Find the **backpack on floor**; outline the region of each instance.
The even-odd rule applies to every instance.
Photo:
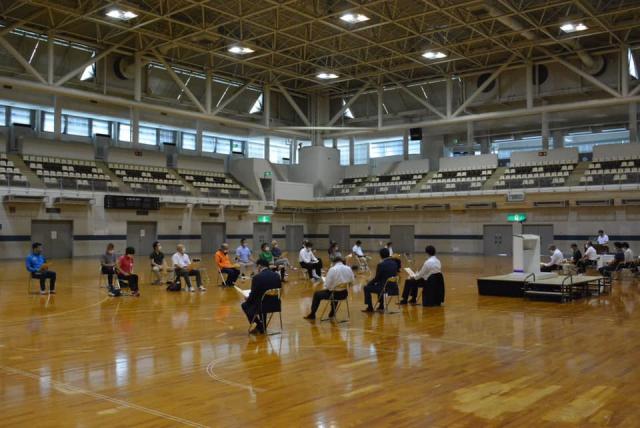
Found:
[[[168,283],[166,290],[169,291],[175,292],[176,291],[180,291],[181,289],[181,285],[180,281],[175,281]]]

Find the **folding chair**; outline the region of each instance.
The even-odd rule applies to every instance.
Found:
[[[378,301],[376,305],[377,310],[381,304],[384,303],[384,313],[389,314],[394,314],[399,312],[397,311],[390,311],[389,306],[394,296],[395,296],[396,300],[396,305],[399,306],[399,276],[395,276],[387,279],[379,295]],[[393,285],[395,285],[395,290],[393,289]]]
[[[303,280],[310,280],[309,275],[307,269],[300,264],[300,270],[299,268]]]
[[[366,256],[362,257],[355,255],[353,256],[356,257],[356,258],[358,262],[359,270],[363,272],[370,272],[370,270],[368,262],[368,258]]]
[[[227,277],[228,277],[227,274],[223,273],[219,266],[216,266],[218,273],[222,283],[217,286],[225,287],[229,286],[228,285],[226,281]]]
[[[251,332],[253,324],[260,320],[263,326],[265,335],[271,335],[280,334],[283,329],[282,325],[281,306],[281,295],[280,293],[281,289],[268,289],[263,295],[259,304],[258,313],[255,314],[249,326],[249,333]],[[280,324],[280,332],[268,333],[268,328],[274,313],[278,313]]]
[[[28,276],[27,289],[28,294],[33,294],[32,287],[33,277],[31,272],[28,272]]]
[[[350,314],[348,300],[348,290],[351,283],[344,283],[336,286],[331,292],[329,298],[325,304],[323,309],[321,313],[321,321],[326,321],[331,319],[337,323],[342,323],[350,321]],[[337,315],[339,309],[341,305],[342,301],[344,301],[346,306],[347,314],[347,318],[342,320],[338,320]],[[324,319],[324,315],[329,306],[332,310],[329,313],[333,312],[333,316],[330,316]],[[344,297],[335,294],[341,292],[345,292]]]

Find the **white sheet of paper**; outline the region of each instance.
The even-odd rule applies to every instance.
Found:
[[[250,293],[250,289],[246,289],[246,290],[240,288],[236,286],[234,286],[235,290],[242,295],[245,299],[248,298],[248,297]]]
[[[414,277],[415,275],[415,274],[411,268],[405,267],[407,268],[404,268],[405,271],[409,276]]]

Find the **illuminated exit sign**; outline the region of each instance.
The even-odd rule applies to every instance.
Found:
[[[260,215],[262,216],[258,216],[258,223],[271,223],[271,217],[266,215]]]
[[[516,213],[512,214],[508,214],[507,217],[507,221],[510,222],[522,222],[526,221],[527,217],[528,216],[524,213]]]

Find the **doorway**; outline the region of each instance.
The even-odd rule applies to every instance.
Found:
[[[253,228],[253,243],[254,251],[257,255],[260,251],[260,247],[262,243],[271,243],[272,239],[272,223],[254,223]]]
[[[510,256],[513,254],[513,225],[484,225],[483,245],[484,251],[484,255],[489,256],[503,255]]]
[[[292,253],[300,250],[304,239],[304,226],[300,225],[286,225],[285,228],[285,243],[287,252]]]
[[[212,254],[216,252],[222,243],[226,241],[226,229],[224,223],[216,223],[213,222],[209,223],[201,223],[201,254]]]
[[[350,240],[350,225],[330,225],[329,228],[329,240],[337,242],[343,254],[347,254],[351,251]],[[328,248],[328,242],[327,245]]]
[[[156,226],[156,222],[127,222],[127,246],[133,247],[138,254],[150,254],[152,251],[153,242],[157,240]]]
[[[65,221],[33,220],[31,224],[31,242],[39,242],[43,244],[43,252],[46,257],[59,259],[66,258],[71,258],[73,255],[73,221]]]
[[[412,225],[392,225],[390,228],[390,239],[393,244],[392,247],[394,252],[403,253],[415,253],[415,227]]]

